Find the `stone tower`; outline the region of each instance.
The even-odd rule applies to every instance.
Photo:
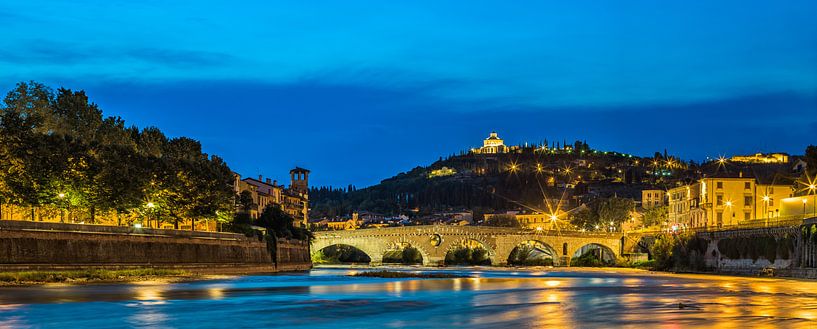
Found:
[[[304,194],[308,193],[308,176],[310,171],[304,168],[296,167],[290,171],[291,178],[291,182],[290,189],[297,191]]]

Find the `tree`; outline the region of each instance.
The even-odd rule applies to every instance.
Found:
[[[257,220],[256,225],[266,228],[269,232],[273,233],[276,237],[290,238],[294,236],[293,231],[294,227],[293,223],[294,219],[282,210],[279,205],[268,205],[263,211]]]
[[[817,145],[810,145],[806,148],[804,159],[807,165],[807,172],[810,177],[814,177],[817,176]]]
[[[512,215],[494,215],[489,219],[485,222],[485,226],[502,227],[506,227],[517,228],[521,227],[521,226],[517,219]]]
[[[668,217],[668,206],[659,206],[657,207],[653,207],[645,210],[643,216],[643,226],[648,227],[662,224]]]

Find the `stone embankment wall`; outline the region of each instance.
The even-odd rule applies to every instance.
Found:
[[[296,257],[299,252],[309,255],[307,242],[279,241],[281,247],[275,249],[277,254],[285,251],[286,257],[271,254],[266,242],[239,234],[227,233],[145,229],[129,227],[82,225],[39,222],[11,221],[0,221],[0,270],[16,270],[154,267],[187,269],[196,272],[219,273],[250,273],[273,272],[281,270],[301,270],[311,268],[311,263],[305,264]],[[298,260],[297,264],[291,264],[289,259]]]
[[[777,227],[771,228],[746,229],[716,232],[698,233],[698,237],[709,241],[704,257],[706,267],[721,273],[752,275],[792,275],[800,277],[800,265],[798,261],[802,254],[801,240],[798,227]]]
[[[275,259],[276,266],[279,271],[298,271],[309,270],[312,266],[309,242],[300,240],[293,240],[280,239],[276,240]]]

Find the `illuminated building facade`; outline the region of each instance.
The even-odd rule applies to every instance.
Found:
[[[488,138],[483,141],[483,147],[476,149],[471,150],[473,153],[482,154],[495,154],[508,153],[509,147],[504,144],[504,140],[498,137],[498,134],[495,132],[491,132]]]
[[[291,183],[288,188],[282,185],[278,185],[277,181],[266,179],[259,175],[258,179],[250,178],[241,179],[240,175],[235,174],[234,190],[237,195],[247,190],[252,198],[255,207],[248,212],[252,218],[257,218],[266,207],[272,205],[279,205],[284,212],[293,217],[297,225],[307,226],[309,201],[308,200],[308,179],[309,171],[302,168],[296,168],[290,171],[291,179]],[[243,211],[243,209],[237,209],[237,211]]]
[[[789,163],[789,155],[784,153],[771,153],[769,154],[757,153],[753,155],[735,156],[734,155],[731,159],[732,162],[757,163]]]
[[[746,221],[780,217],[781,201],[792,196],[792,185],[759,183],[755,178],[744,177],[740,174],[736,176],[721,175],[717,177],[706,177],[694,183],[673,188],[668,191],[669,221],[690,227],[718,227],[734,225]]]
[[[658,189],[649,189],[647,190],[642,190],[642,208],[647,209],[658,207],[662,206],[666,204],[665,197],[666,199],[666,191]]]

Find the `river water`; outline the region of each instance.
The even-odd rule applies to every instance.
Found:
[[[0,328],[114,328],[123,327],[180,328],[534,328],[542,327],[719,328],[753,327],[817,328],[817,281],[701,275],[673,275],[624,270],[538,269],[510,269],[472,268],[438,269],[406,268],[401,270],[444,272],[472,277],[455,279],[395,279],[350,277],[346,274],[365,270],[356,268],[320,268],[307,273],[260,276],[243,276],[184,283],[143,282],[135,284],[16,287],[0,287]]]

